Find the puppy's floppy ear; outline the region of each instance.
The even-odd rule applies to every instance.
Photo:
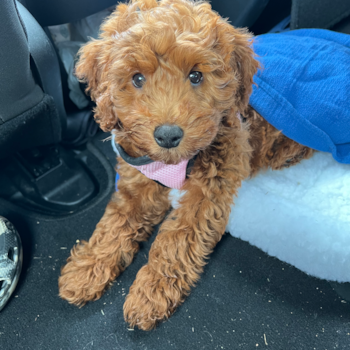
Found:
[[[87,87],[86,91],[90,92],[91,99],[96,102],[95,114],[94,116],[96,120],[100,125],[101,129],[105,131],[110,131],[118,125],[118,118],[114,110],[112,100],[111,102],[110,87],[111,89],[110,83],[107,77],[108,72],[107,67],[110,61],[110,54],[113,43],[113,39],[101,39],[97,40],[94,40],[83,46],[78,53],[79,58],[76,66],[75,73],[80,81],[87,83]]]
[[[236,93],[236,104],[238,108],[238,111],[243,112],[247,106],[249,101],[249,98],[252,92],[253,78],[259,67],[259,62],[255,59],[255,55],[252,46],[253,38],[246,28],[235,28],[224,20],[220,20],[217,27],[217,45],[226,64],[228,65],[229,69],[234,71],[239,84]]]
[[[79,51],[78,55],[79,59],[75,68],[75,74],[81,82],[87,83],[87,91],[89,91],[91,97],[95,102],[99,95],[99,85],[101,78],[102,72],[104,68],[102,62],[100,62],[102,53],[104,49],[104,44],[102,40],[93,40],[87,44],[82,47]]]

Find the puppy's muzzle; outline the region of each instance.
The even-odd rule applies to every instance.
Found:
[[[154,132],[154,136],[155,140],[160,147],[169,149],[172,148],[177,147],[181,141],[183,137],[183,130],[179,127],[176,125],[172,125],[166,124],[156,128]]]

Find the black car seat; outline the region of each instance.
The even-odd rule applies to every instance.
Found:
[[[46,51],[43,56],[43,63],[52,65],[50,71],[55,72],[55,63],[52,48],[47,40],[42,42],[38,46],[34,39],[43,40],[40,30],[34,38],[27,30],[19,14],[15,0],[1,0],[0,5],[0,92],[0,159],[23,149],[47,144],[58,143],[61,139],[62,131],[65,121],[64,111],[59,111],[52,96],[44,92],[39,83],[39,79],[35,80],[34,76],[36,71],[34,62],[31,60],[30,47],[34,50],[40,50],[40,47],[45,47]],[[59,86],[55,86],[54,93],[58,96]]]
[[[66,110],[62,92],[62,81],[58,57],[49,37],[43,28],[23,5],[15,0],[0,0],[0,153],[0,198],[34,210],[44,211],[49,214],[68,213],[76,210],[97,196],[101,191],[99,182],[87,164],[92,160],[97,168],[105,168],[103,157],[96,157],[96,150],[91,146],[78,149],[87,139],[81,137],[80,132],[95,134],[97,127],[93,121],[91,109],[71,112]],[[106,0],[91,8],[92,13],[104,8],[114,1]],[[88,14],[83,3],[80,15],[74,13],[73,19],[81,18]],[[92,126],[83,129],[81,125]],[[61,19],[70,21],[68,16]]]
[[[274,0],[236,0],[232,1],[214,0],[212,2],[213,8],[220,12],[224,17],[228,17],[233,25],[247,27],[256,35],[263,34],[269,31],[285,18],[290,15],[290,29],[311,28],[316,28],[329,29],[350,34],[350,0]]]
[[[350,0],[293,0],[291,12],[291,29],[308,28],[317,28],[329,29],[331,28],[336,29],[339,27],[333,28],[342,22],[342,26],[349,20],[350,12]]]

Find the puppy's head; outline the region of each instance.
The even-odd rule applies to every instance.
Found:
[[[106,131],[116,129],[117,140],[131,143],[136,152],[142,155],[146,154],[154,160],[176,164],[182,159],[189,159],[200,150],[205,148],[213,141],[222,123],[230,124],[228,119],[246,108],[252,88],[253,76],[256,72],[258,64],[253,55],[250,36],[244,29],[235,29],[211,9],[210,5],[204,1],[175,0],[134,0],[129,5],[121,4],[102,26],[100,38],[92,41],[82,48],[76,71],[79,78],[87,83],[91,98],[96,102],[95,117],[101,128]]]

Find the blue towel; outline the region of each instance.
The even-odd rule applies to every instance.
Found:
[[[332,153],[334,159],[341,163],[350,163],[350,35],[343,34],[321,29],[303,29],[277,34],[267,34],[256,37],[253,44],[254,50],[257,55],[262,67],[254,78],[255,83],[250,100],[250,105],[270,123],[288,137],[299,143],[317,150]]]

